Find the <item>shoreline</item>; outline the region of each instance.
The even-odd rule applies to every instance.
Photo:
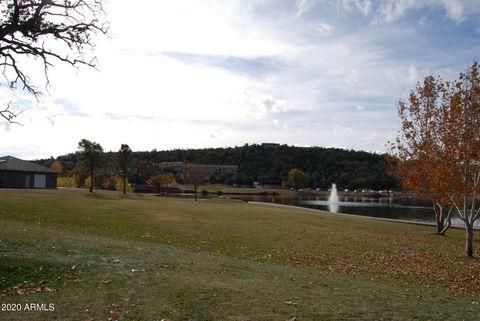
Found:
[[[297,209],[310,211],[316,213],[328,214],[333,215],[338,214],[344,216],[358,218],[363,218],[373,220],[383,221],[396,223],[407,224],[419,225],[423,226],[436,227],[436,224],[432,222],[418,221],[405,220],[397,219],[393,219],[369,216],[356,214],[344,213],[336,213],[323,210],[291,205],[275,203],[264,202],[252,201],[247,201],[248,204],[267,205],[273,206],[284,207],[293,209]],[[450,228],[455,229],[464,229],[464,227],[452,225]],[[480,227],[475,227],[473,228],[475,231],[479,231]]]

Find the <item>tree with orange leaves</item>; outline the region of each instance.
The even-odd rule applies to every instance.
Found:
[[[446,109],[450,102],[451,86],[440,79],[429,76],[424,79],[423,83],[419,83],[414,90],[410,92],[408,101],[400,101],[398,105],[398,112],[402,125],[398,138],[391,148],[392,153],[389,157],[390,173],[401,181],[403,187],[415,193],[421,197],[432,199],[436,219],[436,233],[442,236],[450,226],[452,209],[450,199],[446,190],[446,183],[443,179],[444,169],[440,166],[441,160],[440,155],[443,147],[441,139],[443,117],[444,113],[442,111]]]
[[[473,227],[476,221],[480,216],[480,93],[480,65],[476,62],[464,73],[460,74],[459,79],[453,84],[454,90],[450,106],[445,116],[443,139],[446,145],[442,156],[444,165],[447,169],[449,186],[449,197],[458,216],[464,223],[466,231],[466,256],[473,256]]]
[[[432,199],[436,216],[438,234],[444,234],[450,225],[450,216],[454,211],[464,223],[466,231],[466,256],[473,256],[473,225],[480,216],[480,203],[478,199],[480,193],[480,67],[476,61],[465,73],[460,74],[459,79],[453,82],[444,82],[440,78],[428,77],[411,92],[408,101],[399,101],[398,112],[402,125],[398,138],[393,144],[389,161],[391,173],[400,179],[405,188],[418,194]]]

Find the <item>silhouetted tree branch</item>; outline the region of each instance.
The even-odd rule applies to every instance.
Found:
[[[4,118],[8,122],[13,124],[17,124],[22,125],[14,120],[22,111],[18,112],[13,112],[15,111],[10,110],[10,104],[12,103],[9,103],[5,109],[1,110],[0,111],[0,116]]]
[[[3,75],[10,89],[14,90],[19,88],[31,94],[38,100],[42,93],[32,82],[28,75],[29,69],[21,62],[25,58],[29,59],[34,58],[42,63],[46,80],[46,88],[49,84],[48,69],[53,66],[55,62],[65,63],[76,68],[80,66],[96,67],[96,59],[85,55],[86,49],[95,47],[93,40],[95,34],[108,34],[108,25],[102,21],[105,15],[103,0],[0,0],[0,66]],[[7,108],[0,111],[0,115],[11,123],[18,115]]]

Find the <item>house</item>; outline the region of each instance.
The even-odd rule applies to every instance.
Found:
[[[33,188],[37,189],[50,188],[57,188],[57,173],[55,170],[10,156],[5,156],[0,158],[0,188]]]

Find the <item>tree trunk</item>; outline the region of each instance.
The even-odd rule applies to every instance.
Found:
[[[450,228],[451,224],[451,220],[449,218],[446,223],[444,223],[443,227],[438,234],[439,235],[443,235],[441,236],[445,235],[446,231]]]
[[[473,229],[472,224],[466,224],[466,255],[469,257],[473,257]]]
[[[441,230],[439,235],[445,235],[446,231],[450,228],[451,224],[451,218],[452,208],[450,208],[446,218],[444,218],[443,229]]]
[[[433,205],[436,221],[436,234],[438,235],[442,235],[442,231],[444,227],[444,223],[443,208],[441,205],[434,200],[433,201]]]
[[[124,175],[123,178],[123,194],[126,195],[126,175]]]
[[[444,208],[441,204],[433,200],[433,205],[436,221],[436,234],[439,235],[445,235],[445,233],[451,225],[451,216],[452,208],[450,208],[447,214],[448,215],[445,215]]]
[[[442,235],[442,231],[444,226],[444,220],[442,216],[437,215],[436,222],[436,234],[441,235]]]
[[[196,186],[194,186],[195,202],[197,201],[197,191],[198,187]]]

